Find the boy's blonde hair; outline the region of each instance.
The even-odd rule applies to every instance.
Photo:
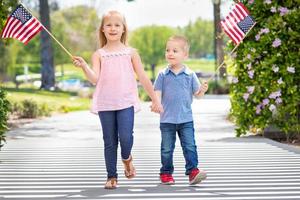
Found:
[[[167,42],[172,41],[177,41],[182,42],[183,46],[183,50],[187,52],[185,53],[189,53],[189,49],[190,47],[189,42],[187,38],[181,35],[176,35],[169,37],[169,38]]]
[[[124,31],[122,34],[121,38],[121,42],[126,45],[127,45],[128,33],[128,29],[125,17],[119,12],[114,10],[110,11],[109,11],[102,16],[102,18],[99,30],[99,34],[100,46],[101,48],[106,45],[107,41],[107,40],[102,30],[104,25],[105,19],[106,19],[111,16],[119,16],[121,20],[123,25]]]

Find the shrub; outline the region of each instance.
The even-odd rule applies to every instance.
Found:
[[[237,135],[245,134],[248,130],[255,130],[262,131],[271,123],[287,134],[295,132],[299,133],[299,105],[300,99],[299,88],[300,78],[299,57],[300,27],[298,24],[300,20],[299,3],[293,0],[277,1],[259,0],[261,1],[244,1],[251,14],[257,22],[257,24],[250,33],[234,54],[234,78],[231,87],[231,102],[232,106],[231,113],[234,118],[237,125]]]
[[[0,148],[3,146],[2,142],[5,142],[5,133],[7,129],[7,123],[8,115],[9,103],[7,99],[6,100],[6,95],[4,91],[0,88]]]

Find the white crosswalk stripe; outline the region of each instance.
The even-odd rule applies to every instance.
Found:
[[[160,185],[159,180],[160,157],[159,146],[134,146],[133,152],[135,165],[137,169],[137,177],[131,180],[126,179],[123,174],[123,167],[120,159],[118,162],[119,182],[117,190],[112,191],[103,189],[106,177],[103,154],[103,149],[97,146],[93,147],[68,147],[46,148],[42,147],[22,148],[11,147],[3,148],[0,152],[0,199],[96,199],[125,200],[129,199],[174,200],[182,199],[189,200],[251,200],[264,199],[269,200],[300,199],[300,159],[299,154],[265,143],[241,143],[219,142],[207,142],[198,146],[200,168],[206,170],[208,174],[208,179],[196,186],[188,186],[188,177],[184,175],[184,159],[180,148],[176,148],[174,155],[174,161],[175,169],[174,176],[176,184],[172,186]]]

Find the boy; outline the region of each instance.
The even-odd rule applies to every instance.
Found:
[[[160,116],[160,127],[162,139],[161,142],[161,160],[162,166],[160,170],[160,179],[162,184],[174,184],[175,182],[172,176],[174,170],[173,161],[173,153],[175,146],[176,136],[176,132],[178,133],[186,163],[185,167],[186,171],[185,174],[189,176],[189,185],[199,184],[202,180],[206,179],[206,174],[204,171],[197,169],[198,161],[197,148],[195,144],[193,119],[191,105],[193,99],[193,95],[197,97],[203,96],[209,87],[206,81],[201,86],[195,73],[181,63],[188,58],[189,46],[187,39],[182,36],[172,36],[167,40],[165,57],[169,65],[161,72],[159,74],[154,84],[155,91],[162,103],[164,111]]]

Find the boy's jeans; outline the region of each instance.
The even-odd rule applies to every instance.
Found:
[[[194,133],[194,127],[193,122],[188,122],[179,124],[165,123],[160,123],[161,137],[162,135],[161,146],[161,160],[162,166],[160,170],[160,174],[172,174],[174,170],[173,161],[173,154],[175,146],[176,138],[176,131],[179,137],[183,152],[186,163],[185,167],[186,171],[185,174],[188,175],[192,169],[197,168],[198,162],[197,148],[195,144]]]
[[[133,142],[133,134],[134,114],[134,110],[133,106],[128,108],[120,110],[112,111],[102,111],[98,112],[99,117],[101,122],[103,135],[104,145],[105,161],[107,173],[107,178],[113,178],[111,177],[117,178],[117,155],[118,141],[120,141],[121,151],[121,155],[122,159],[128,159],[131,153]]]

